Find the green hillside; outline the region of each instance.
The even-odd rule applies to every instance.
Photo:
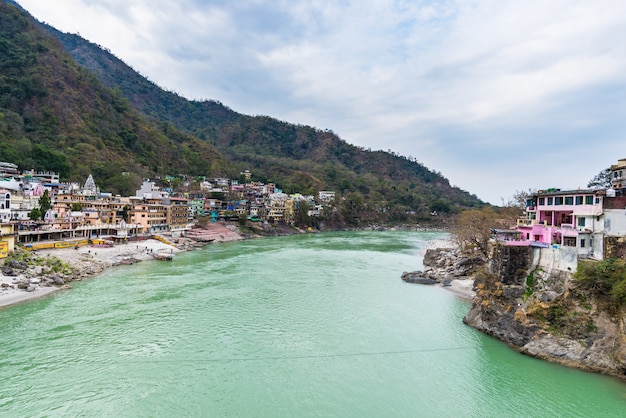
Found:
[[[64,180],[82,180],[91,172],[105,188],[122,193],[133,188],[140,177],[169,174],[236,176],[241,170],[249,169],[257,180],[276,183],[287,192],[313,193],[323,189],[336,190],[343,198],[345,215],[374,222],[432,220],[431,212],[452,213],[483,204],[475,196],[450,185],[446,178],[415,161],[383,151],[368,151],[349,144],[330,131],[283,122],[270,117],[241,115],[216,101],[191,101],[163,89],[139,74],[108,51],[75,35],[65,34],[35,20],[26,13],[0,0],[0,159],[15,162],[22,167],[60,171]]]
[[[60,43],[43,30],[30,16],[10,3],[2,1],[0,5],[0,160],[17,163],[23,169],[49,170],[59,172],[63,180],[83,180],[92,172],[103,188],[120,193],[134,191],[142,177],[166,173],[210,174],[225,175],[229,165],[224,157],[210,144],[175,128],[170,124],[149,119],[131,105],[119,89],[104,86],[92,72],[77,64]]]

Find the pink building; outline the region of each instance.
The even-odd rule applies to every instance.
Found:
[[[605,198],[605,190],[597,190],[593,189],[562,191],[558,189],[548,189],[539,191],[527,199],[526,208],[526,218],[518,220],[518,227],[519,237],[515,240],[506,241],[506,245],[529,245],[539,247],[548,247],[552,245],[578,247],[580,254],[585,254],[591,247],[591,237],[595,227],[603,213],[603,202]]]

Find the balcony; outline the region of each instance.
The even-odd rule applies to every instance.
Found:
[[[518,227],[523,226],[532,226],[536,221],[535,219],[519,218],[517,221],[517,225]]]
[[[517,221],[517,226],[520,227],[527,227],[536,225],[547,226],[547,221],[540,222],[536,219],[519,218]]]

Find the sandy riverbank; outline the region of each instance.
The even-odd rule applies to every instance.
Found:
[[[450,281],[450,286],[437,285],[448,291],[462,298],[472,300],[475,295],[475,290],[474,292],[473,287],[474,279],[455,279]]]
[[[174,255],[182,251],[175,247],[153,239],[107,247],[84,246],[78,249],[71,248],[38,250],[34,254],[42,258],[55,257],[84,273],[84,277],[99,273],[107,268],[118,265],[155,259],[153,253],[163,252]],[[45,285],[29,271],[17,271],[17,276],[6,276],[0,273],[0,307],[3,307],[43,297],[60,290],[67,289],[69,285]],[[16,283],[28,279],[32,285],[28,291],[24,289],[18,289]]]
[[[476,293],[473,289],[474,280],[466,276],[458,278],[453,278],[445,273],[438,272],[443,277],[449,278],[448,285],[444,286],[442,283],[435,285],[441,287],[445,290],[465,299],[472,300]],[[427,247],[421,254],[425,256],[427,250],[443,249],[454,250],[458,245],[450,238],[448,239],[432,240]]]
[[[106,269],[117,265],[154,260],[153,254],[162,253],[175,255],[181,252],[183,248],[189,249],[209,243],[216,243],[234,241],[243,239],[241,235],[222,223],[213,223],[200,228],[192,229],[197,238],[196,240],[186,239],[177,239],[177,246],[167,244],[155,239],[151,239],[115,245],[111,247],[84,246],[77,249],[71,248],[37,250],[30,254],[44,258],[55,257],[73,267],[77,271],[78,280],[100,273]],[[44,268],[31,266],[27,269],[12,269],[14,275],[6,275],[0,270],[0,308],[24,302],[46,296],[61,290],[70,288],[72,284],[52,284],[40,278],[51,272],[45,272]],[[28,289],[18,289],[18,283],[28,283]]]

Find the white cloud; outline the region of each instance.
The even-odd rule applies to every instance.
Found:
[[[496,204],[517,190],[549,184],[563,187],[584,185],[591,176],[624,155],[592,153],[593,149],[615,148],[626,132],[621,120],[625,110],[626,52],[622,41],[626,34],[626,3],[619,1],[532,0],[430,1],[374,0],[358,1],[228,1],[190,0],[175,2],[159,0],[56,0],[52,2],[21,0],[21,4],[37,18],[67,32],[79,32],[83,37],[104,46],[159,85],[191,98],[219,100],[239,112],[266,115],[332,130],[351,143],[375,149],[389,149],[413,157],[450,178],[451,182]]]

